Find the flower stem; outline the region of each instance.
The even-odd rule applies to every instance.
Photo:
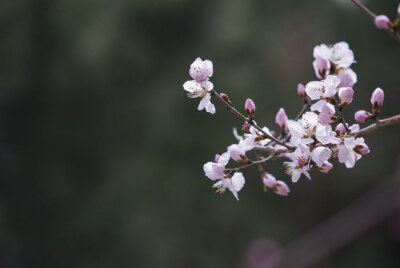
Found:
[[[223,103],[228,109],[229,110],[237,116],[255,128],[259,131],[264,135],[264,137],[268,138],[281,145],[287,148],[288,150],[292,151],[295,149],[276,138],[266,132],[261,128],[255,124],[253,120],[251,120],[242,114],[230,104],[227,102],[221,97],[220,97],[218,93],[213,89],[211,92],[217,97],[219,101]]]

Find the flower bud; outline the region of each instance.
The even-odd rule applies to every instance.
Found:
[[[297,92],[300,97],[305,100],[306,98],[307,100],[307,95],[305,90],[305,86],[303,84],[299,83],[297,88]]]
[[[361,123],[365,122],[369,119],[371,115],[367,111],[363,110],[360,110],[355,113],[354,117],[357,122],[361,122]]]
[[[359,144],[355,146],[354,149],[355,152],[360,154],[363,155],[368,154],[370,152],[369,147],[365,144]]]
[[[351,69],[349,68],[344,69],[340,70],[337,76],[340,80],[339,88],[340,87],[353,87],[353,86],[357,81],[357,76],[355,72]]]
[[[340,103],[343,107],[344,106],[351,103],[353,99],[354,92],[352,88],[350,87],[344,87],[340,88],[338,94],[340,99]]]
[[[341,123],[337,125],[335,130],[341,135],[343,135],[346,131],[346,130],[343,124]],[[346,126],[348,126],[347,124],[346,122]]]
[[[376,88],[373,92],[371,98],[371,103],[373,107],[373,111],[375,115],[380,109],[383,103],[384,99],[384,93],[382,89],[380,88]]]
[[[220,157],[220,156],[221,155],[217,154],[216,153],[214,161],[217,162],[218,162],[218,161]]]
[[[246,122],[246,123],[243,124],[242,129],[244,131],[249,131],[251,125],[250,124]]]
[[[326,161],[324,161],[322,166],[319,170],[324,173],[328,173],[333,167],[333,166],[330,162]]]
[[[211,61],[209,60],[205,60],[203,61],[199,56],[190,66],[189,73],[192,78],[197,82],[200,83],[205,81],[210,77],[212,76],[213,72],[213,65]]]
[[[276,123],[282,131],[286,130],[287,128],[287,124],[288,118],[286,114],[284,109],[282,108],[280,108],[280,109],[276,115],[275,120]]]
[[[390,25],[391,23],[389,18],[385,15],[379,15],[375,17],[374,22],[375,26],[380,29],[387,30],[391,29],[390,28]]]
[[[245,103],[245,109],[246,113],[249,117],[251,119],[253,118],[255,111],[255,106],[254,102],[250,99],[247,99]]]
[[[227,94],[223,93],[220,93],[220,97],[226,102],[229,104],[232,104]]]
[[[275,193],[282,196],[287,196],[290,191],[290,190],[286,183],[282,181],[277,181],[276,185],[274,189]]]

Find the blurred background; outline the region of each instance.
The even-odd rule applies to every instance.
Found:
[[[400,151],[400,125],[386,128],[365,137],[372,152],[358,162],[354,169],[348,169],[334,161],[335,167],[328,175],[313,171],[311,183],[303,178],[296,184],[290,183],[279,160],[266,168],[279,179],[287,181],[292,191],[286,199],[264,190],[256,168],[245,171],[246,182],[238,203],[229,192],[218,196],[211,187],[212,182],[204,176],[202,165],[233,143],[232,126],[240,127],[241,122],[216,102],[216,115],[197,111],[198,101],[186,97],[182,84],[189,79],[188,66],[199,56],[214,62],[213,82],[217,90],[227,93],[234,105],[243,110],[245,98],[253,98],[257,106],[257,122],[273,129],[275,113],[283,106],[291,118],[295,117],[303,104],[296,94],[297,84],[314,80],[312,51],[315,44],[347,41],[354,52],[357,63],[352,66],[360,81],[355,86],[355,102],[344,112],[350,122],[356,109],[370,108],[369,95],[378,85],[384,89],[386,97],[382,112],[383,118],[399,113],[399,72],[400,46],[384,32],[376,29],[368,18],[346,0],[263,1],[259,0],[234,1],[146,0],[7,0],[0,3],[0,267],[284,267],[281,260],[286,258],[286,267],[400,267],[400,211],[400,201],[396,199],[396,158]],[[398,1],[364,1],[373,11],[394,17]]]

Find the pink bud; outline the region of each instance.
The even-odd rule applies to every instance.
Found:
[[[370,114],[366,111],[364,110],[360,110],[355,113],[354,117],[357,122],[365,122],[370,118]]]
[[[231,102],[227,94],[223,93],[220,93],[220,97],[226,102],[230,104],[231,104]]]
[[[286,114],[284,109],[282,108],[280,108],[280,109],[276,115],[275,120],[276,124],[278,125],[281,130],[285,130],[287,128],[287,124],[288,118]]]
[[[352,88],[350,87],[344,87],[340,88],[338,94],[340,99],[340,103],[343,107],[344,106],[351,103],[353,99],[354,92]]]
[[[290,190],[286,183],[282,181],[277,181],[276,185],[274,189],[275,193],[282,196],[287,196],[290,191]]]
[[[299,96],[303,99],[306,99],[307,97],[306,91],[305,90],[305,86],[303,84],[299,83],[297,88],[297,92]]]
[[[345,133],[346,131],[346,130],[343,124],[341,123],[336,126],[336,131],[340,133],[338,134],[342,134],[341,135]],[[346,122],[346,126],[348,126],[347,124]]]
[[[373,92],[371,98],[371,105],[372,103],[374,113],[375,113],[379,111],[383,103],[384,99],[384,93],[382,89],[380,88],[376,88]]]
[[[360,145],[363,147],[359,149],[360,154],[364,155],[369,153],[370,151],[368,146],[366,145]]]
[[[218,162],[218,161],[220,157],[220,156],[221,155],[217,154],[216,153],[214,161],[217,162]]]
[[[390,25],[391,23],[389,18],[385,15],[379,15],[375,17],[374,22],[376,27],[380,29],[387,30],[391,29],[390,28]]]
[[[246,123],[243,124],[242,129],[244,131],[248,131],[249,130],[251,125],[250,124],[246,122]]]
[[[333,167],[333,166],[330,162],[326,161],[325,161],[320,169],[320,171],[324,173],[328,173]]]
[[[255,110],[255,106],[254,102],[250,99],[248,98],[245,103],[245,110],[248,116],[251,118],[254,116]]]

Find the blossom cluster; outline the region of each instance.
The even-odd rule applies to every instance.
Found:
[[[219,194],[229,189],[237,200],[238,192],[244,187],[245,179],[242,170],[248,167],[257,166],[260,172],[261,180],[265,190],[269,189],[282,196],[287,196],[290,190],[287,184],[264,170],[264,164],[268,161],[282,158],[286,173],[290,176],[293,183],[297,182],[302,175],[311,180],[310,172],[313,168],[322,173],[327,173],[333,168],[332,159],[336,158],[348,168],[353,168],[358,160],[370,151],[363,138],[358,135],[360,128],[358,124],[346,124],[342,110],[353,101],[354,92],[353,88],[357,81],[357,74],[350,67],[355,62],[353,52],[346,42],[340,42],[333,45],[322,44],[315,47],[313,53],[314,60],[312,64],[317,80],[309,82],[305,85],[299,84],[296,91],[305,104],[301,112],[295,119],[289,119],[282,107],[275,116],[278,131],[271,130],[265,126],[258,125],[255,120],[255,114],[256,106],[250,98],[245,101],[245,114],[241,113],[233,107],[229,97],[224,93],[218,94],[209,80],[213,73],[213,65],[211,61],[198,58],[190,65],[189,73],[193,80],[187,81],[182,85],[190,98],[201,98],[198,110],[205,110],[210,113],[215,114],[215,106],[210,101],[214,97],[220,101],[231,111],[244,121],[241,136],[234,128],[234,135],[238,142],[228,146],[225,152],[216,155],[214,160],[204,164],[203,169],[206,176],[211,180],[215,182],[213,186]],[[373,92],[371,99],[372,108],[370,112],[363,110],[356,112],[354,118],[358,122],[365,122],[369,120],[376,120],[383,103],[384,95],[382,89],[378,88]],[[230,160],[240,165],[231,169],[227,167]]]

